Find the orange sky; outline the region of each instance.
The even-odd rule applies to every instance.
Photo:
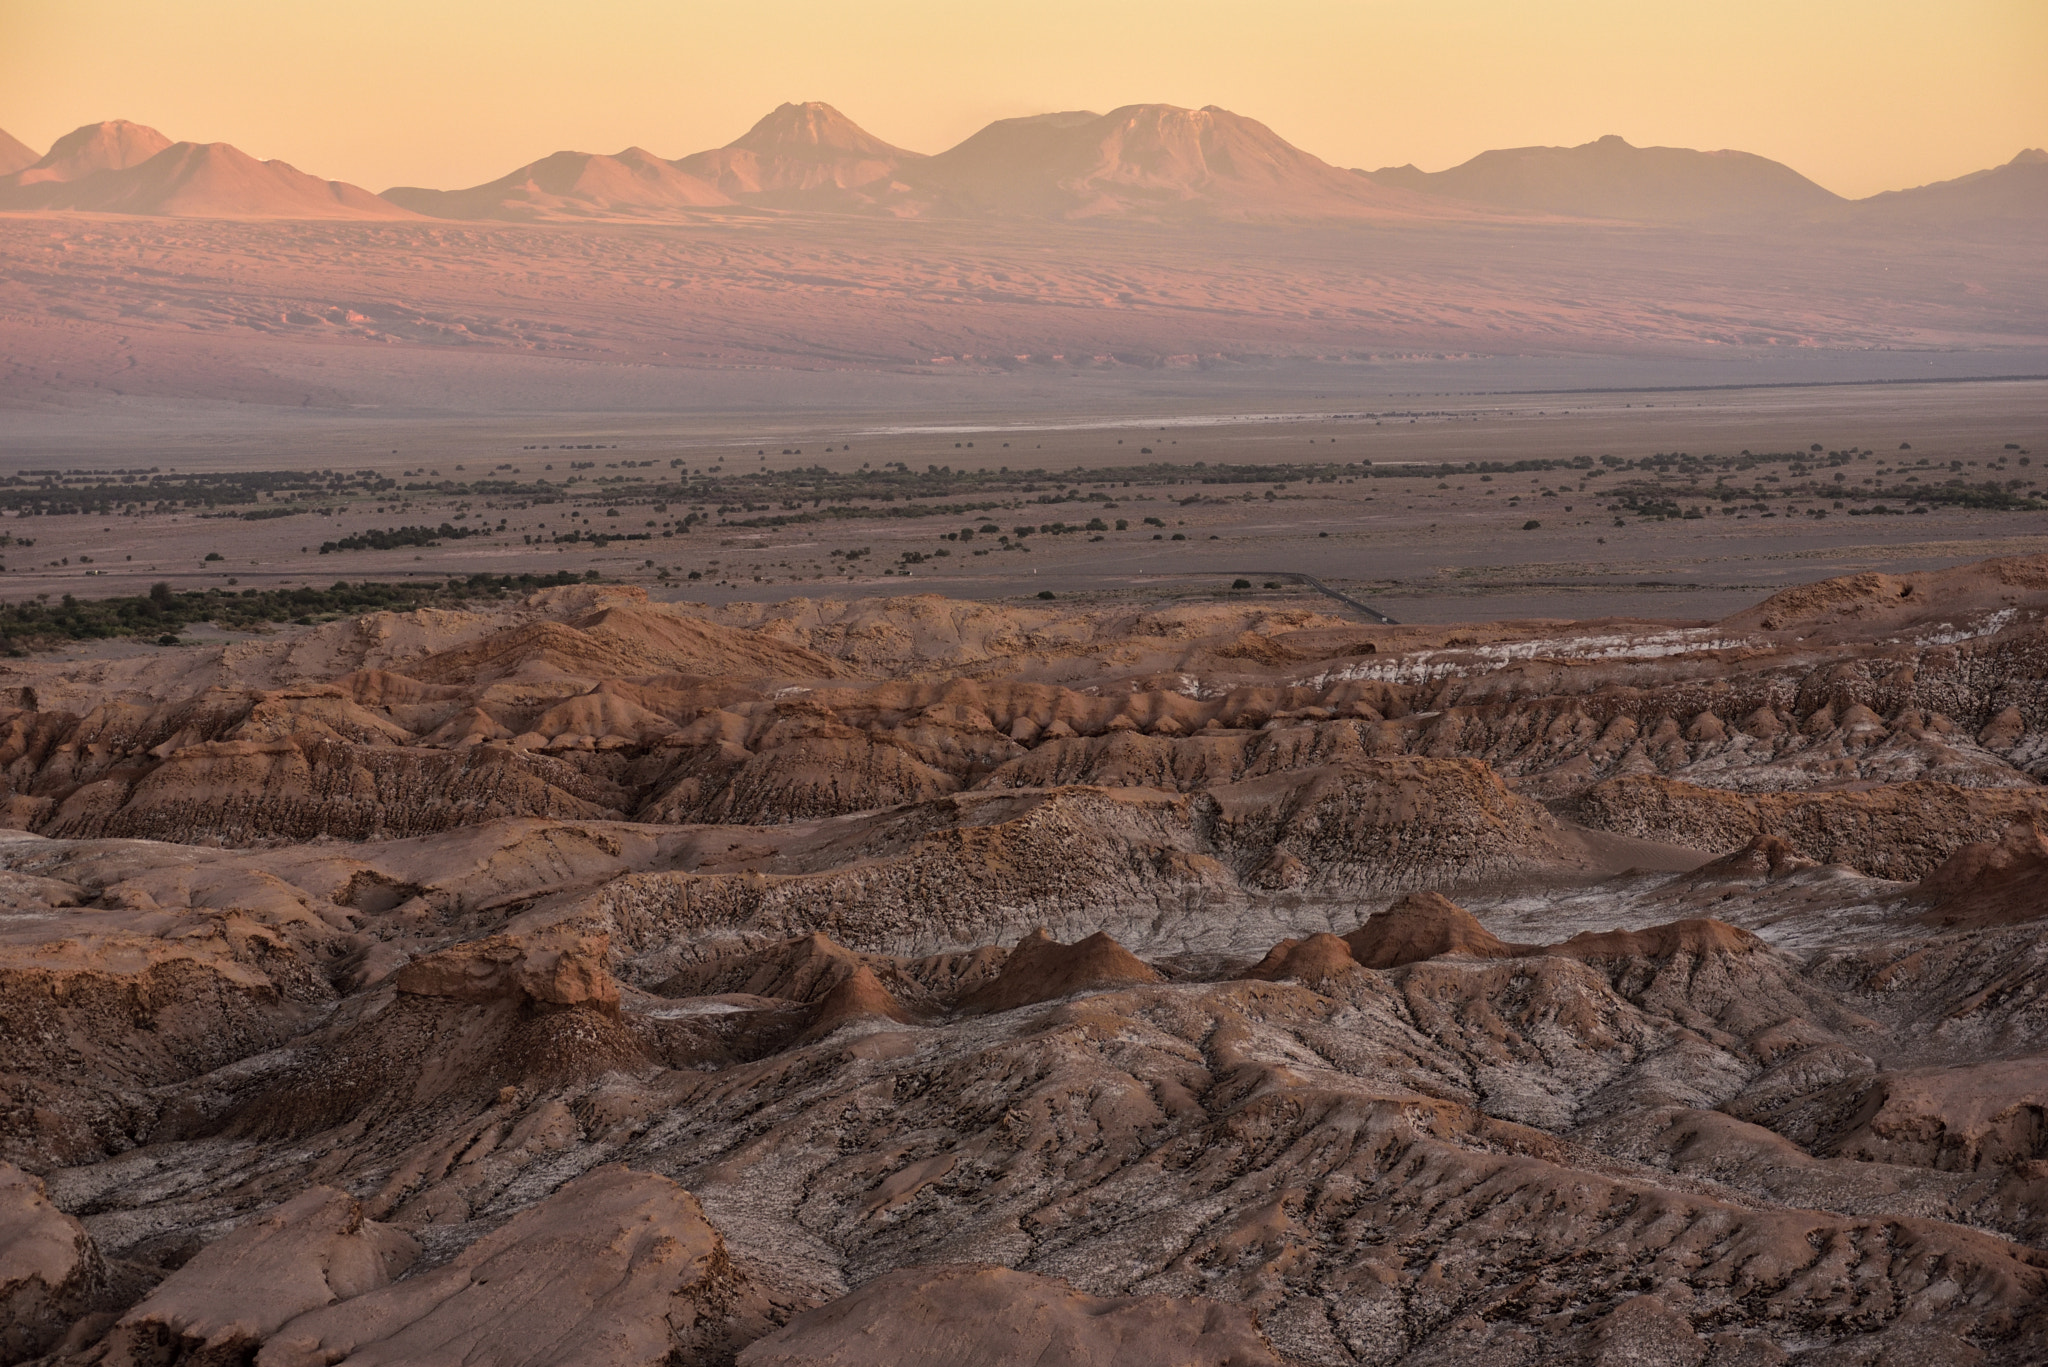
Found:
[[[154,125],[173,137],[230,141],[253,153],[368,186],[475,184],[561,147],[610,152],[635,142],[669,158],[728,141],[780,100],[827,99],[877,135],[920,151],[939,151],[995,117],[1150,100],[1221,105],[1263,120],[1296,144],[1342,166],[1413,162],[1435,170],[1490,147],[1581,142],[1612,131],[1641,143],[1742,148],[1782,160],[1838,192],[1855,196],[1964,173],[2048,142],[2048,0],[1312,0],[1045,0],[1028,6],[936,0],[756,0],[718,5],[677,0],[176,0],[0,0],[0,126],[38,148],[79,123],[118,115]]]

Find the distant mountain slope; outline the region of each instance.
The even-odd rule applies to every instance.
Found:
[[[1841,198],[1780,163],[1746,152],[1634,146],[1614,134],[1574,147],[1529,147],[1488,151],[1443,172],[1428,173],[1409,165],[1364,173],[1377,184],[1512,210],[1571,216],[1671,221],[1810,213],[1843,203]]]
[[[2024,149],[2008,163],[1953,179],[1904,190],[1886,192],[1854,203],[1856,217],[1929,226],[1957,225],[1968,222],[2007,219],[2048,221],[2048,149]]]
[[[1295,148],[1262,123],[1213,106],[1191,110],[1159,103],[1124,106],[1105,115],[1077,111],[998,121],[955,147],[905,171],[916,195],[939,210],[1065,217],[1332,217],[1443,214],[1442,208],[1401,189],[1381,186]]]
[[[415,215],[354,185],[312,177],[280,161],[260,161],[225,143],[169,143],[142,161],[119,164],[149,142],[128,129],[160,139],[161,135],[135,125],[95,125],[102,133],[66,147],[77,134],[68,135],[38,165],[0,181],[0,209],[65,210],[204,218],[287,219],[405,219]],[[96,160],[111,163],[81,174],[71,174]]]
[[[678,159],[674,167],[712,185],[732,200],[761,202],[779,207],[821,209],[861,209],[882,206],[902,193],[894,178],[901,167],[925,160],[922,155],[896,147],[866,132],[829,104],[811,102],[781,105],[730,145]]]
[[[711,184],[636,146],[609,156],[562,150],[491,182],[455,192],[401,186],[384,192],[383,198],[415,212],[444,218],[532,220],[603,217],[624,218],[656,217],[676,210],[732,204],[732,200]]]
[[[171,139],[154,129],[121,119],[82,126],[58,139],[46,154],[15,174],[13,183],[69,182],[105,170],[122,170],[137,166],[171,146]]]
[[[32,165],[40,159],[37,153],[4,130],[0,130],[0,176],[11,175]]]

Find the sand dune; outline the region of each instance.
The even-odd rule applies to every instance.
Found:
[[[39,154],[4,130],[0,130],[0,176],[12,175],[33,165],[40,159]]]
[[[381,197],[412,211],[441,218],[529,220],[658,216],[678,210],[731,204],[732,200],[715,186],[636,146],[610,156],[564,150],[522,167],[494,181],[457,192],[397,186]]]
[[[1679,221],[1746,216],[1805,214],[1840,203],[1839,197],[1778,162],[1741,151],[1633,146],[1617,135],[1573,147],[1529,147],[1486,151],[1459,166],[1431,174],[1408,165],[1366,173],[1375,184],[1525,212],[1656,221]]]
[[[320,180],[277,160],[259,161],[225,143],[168,143],[138,162],[134,156],[161,135],[134,125],[101,124],[68,136],[36,165],[0,183],[0,209],[67,210],[199,218],[289,219],[407,219],[413,214],[347,182]]]

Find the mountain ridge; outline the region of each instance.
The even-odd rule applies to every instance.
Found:
[[[638,218],[668,210],[724,206],[734,202],[714,185],[679,169],[676,165],[634,145],[610,156],[565,150],[525,165],[491,182],[461,190],[448,191],[402,186],[385,190],[381,197],[413,212],[452,219],[501,219],[524,221],[601,218]]]
[[[1887,191],[1853,203],[1859,218],[1923,223],[2019,219],[2038,221],[2048,217],[2048,150],[2027,147],[2006,163],[1946,180],[1895,191]]]
[[[560,150],[482,184],[453,190],[397,185],[378,195],[345,182],[321,180],[281,161],[258,161],[226,143],[176,143],[150,126],[117,119],[75,128],[41,155],[0,131],[0,210],[295,219],[428,217],[474,221],[658,221],[726,208],[918,218],[998,217],[1066,221],[1581,219],[1737,225],[1783,221],[1888,224],[1925,229],[2048,218],[2048,152],[2025,148],[2009,162],[1938,182],[1851,200],[1835,194],[1782,163],[1749,152],[1633,145],[1614,133],[1580,145],[1490,149],[1446,170],[1339,168],[1288,142],[1260,121],[1211,105],[1196,110],[1160,103],[1129,104],[1110,111],[1070,110],[997,120],[937,155],[911,151],[873,135],[828,103],[814,101],[778,105],[730,144],[669,160],[634,145],[612,155]]]
[[[14,175],[18,183],[67,182],[104,170],[125,170],[138,165],[172,145],[172,140],[153,128],[126,120],[117,119],[84,125],[56,140],[47,153]]]
[[[832,106],[821,101],[778,105],[739,138],[724,146],[684,156],[671,163],[679,171],[706,182],[734,201],[750,199],[777,207],[827,210],[876,207],[898,196],[894,175],[901,166],[924,159],[924,155],[899,148],[869,133]]]
[[[174,217],[272,219],[410,219],[413,213],[349,183],[319,179],[278,160],[260,161],[227,143],[172,142],[147,126],[116,120],[73,130],[32,166],[0,180],[0,209],[84,211]]]
[[[995,212],[1066,218],[1219,216],[1340,217],[1441,214],[1441,210],[1401,191],[1371,185],[1286,141],[1259,121],[1211,105],[1195,111],[1165,104],[1132,104],[1099,115],[1080,110],[997,122],[914,169],[913,188],[951,212]]]
[[[1743,151],[1634,146],[1618,135],[1611,134],[1573,147],[1537,146],[1487,151],[1443,172],[1424,172],[1411,165],[1358,173],[1376,183],[1513,210],[1585,217],[1672,221],[1816,212],[1845,201],[1781,163]]]
[[[12,175],[31,166],[41,159],[39,154],[4,130],[0,130],[0,176]]]

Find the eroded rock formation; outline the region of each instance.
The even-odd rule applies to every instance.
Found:
[[[2048,1357],[2048,847],[2041,834],[2048,752],[2048,567],[2025,560],[1806,586],[1712,628],[1626,623],[1364,628],[1300,610],[997,608],[928,598],[699,612],[598,588],[551,591],[501,613],[376,617],[248,646],[15,670],[0,731],[9,830],[0,834],[0,1361],[115,1364],[1117,1362],[1249,1364],[2038,1362]]]

